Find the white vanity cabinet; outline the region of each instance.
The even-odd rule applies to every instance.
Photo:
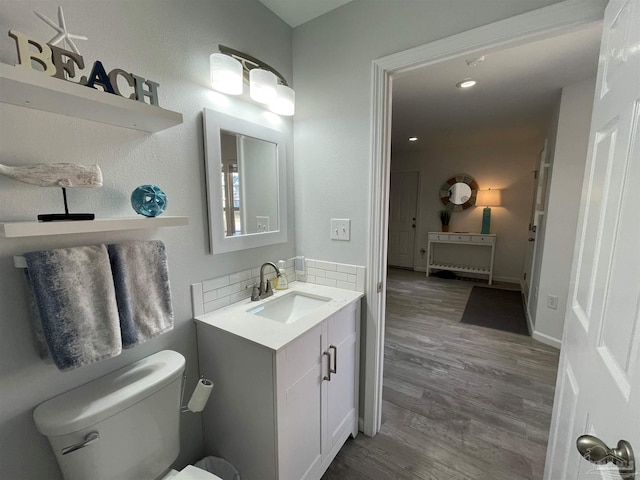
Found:
[[[244,480],[319,480],[348,437],[357,434],[359,331],[359,300],[347,305],[277,351],[202,322],[197,322],[200,368],[201,374],[215,382],[213,393],[203,414],[205,453],[223,457],[235,465]]]

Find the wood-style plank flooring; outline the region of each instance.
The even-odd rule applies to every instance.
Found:
[[[540,480],[543,473],[559,352],[529,337],[460,323],[473,282],[425,277],[424,273],[390,269],[387,284],[387,306],[382,428],[373,439],[361,434],[347,442],[325,474],[322,480],[386,480],[390,479],[451,480]]]

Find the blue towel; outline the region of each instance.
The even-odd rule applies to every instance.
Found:
[[[162,241],[136,241],[119,244],[108,245],[108,249],[115,286],[122,338],[123,348],[131,348],[173,328],[174,318],[169,281],[166,248]]]
[[[87,365],[120,354],[122,346],[118,314],[112,275],[106,246],[98,245],[25,253],[29,280],[42,327],[42,331],[50,354],[56,366],[61,370],[67,370]]]

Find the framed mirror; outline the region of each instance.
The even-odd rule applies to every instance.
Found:
[[[439,194],[441,201],[446,208],[453,211],[461,211],[475,205],[475,202],[478,190],[478,185],[471,176],[462,174],[452,177],[442,184],[440,188]]]
[[[286,167],[286,140],[284,134],[274,129],[210,109],[203,108],[203,117],[205,148],[205,159],[211,253],[216,254],[287,242]]]

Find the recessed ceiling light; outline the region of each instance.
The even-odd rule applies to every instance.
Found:
[[[412,136],[408,138],[408,141],[413,142],[417,141],[418,139],[418,137]]]
[[[470,88],[476,85],[477,83],[475,80],[468,78],[457,83],[456,86],[459,88],[465,89]]]

